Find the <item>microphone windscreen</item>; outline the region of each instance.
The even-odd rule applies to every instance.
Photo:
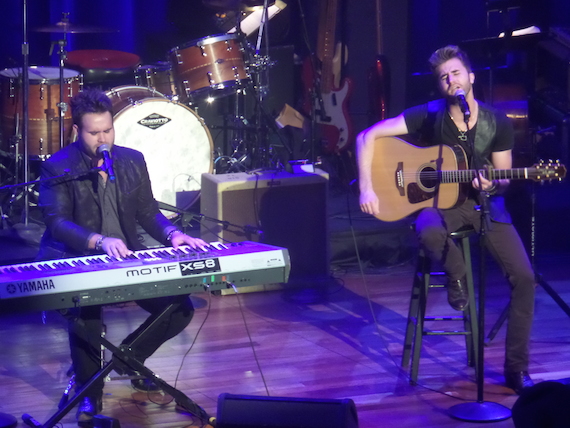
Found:
[[[100,154],[106,151],[109,152],[110,150],[108,145],[107,144],[103,144],[97,147],[97,153]]]

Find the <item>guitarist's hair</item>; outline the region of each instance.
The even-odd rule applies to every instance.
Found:
[[[471,63],[465,51],[455,45],[448,45],[437,50],[430,56],[429,60],[430,68],[433,74],[435,74],[438,67],[442,64],[454,58],[458,58],[463,64],[469,72],[472,72]]]

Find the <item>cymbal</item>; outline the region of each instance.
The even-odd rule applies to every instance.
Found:
[[[88,26],[72,24],[69,22],[64,21],[60,21],[54,25],[36,28],[32,30],[35,32],[58,33],[106,33],[118,31],[119,30],[115,30],[101,27],[92,26]]]

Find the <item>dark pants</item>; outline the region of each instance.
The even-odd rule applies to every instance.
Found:
[[[98,345],[93,345],[102,332],[102,306],[89,306],[81,308],[74,308],[67,313],[71,356],[76,378],[76,385],[81,388],[101,367],[101,351]],[[165,342],[184,330],[193,317],[194,310],[190,298],[186,297],[171,313],[171,315],[155,325],[133,349],[134,356],[141,364],[149,357]],[[137,329],[123,340],[122,344],[130,344],[138,334],[148,326],[175,298],[167,297],[137,301],[137,304],[151,314]],[[103,388],[103,379],[101,379],[88,395],[93,396],[100,395]]]
[[[529,344],[534,310],[535,276],[530,262],[518,233],[511,224],[491,222],[491,230],[486,230],[485,239],[486,247],[500,266],[508,279],[511,287],[511,299],[506,338],[505,371],[519,371],[528,370],[529,358]],[[466,272],[465,264],[460,250],[449,236],[450,233],[466,226],[473,226],[479,233],[481,222],[481,214],[474,209],[475,201],[469,200],[459,207],[448,210],[439,210],[431,208],[422,210],[416,219],[416,229],[420,243],[430,258],[441,263],[450,280],[462,279]]]

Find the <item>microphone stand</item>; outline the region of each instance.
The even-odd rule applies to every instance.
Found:
[[[200,222],[204,219],[213,222],[222,226],[224,230],[228,229],[229,227],[236,228],[242,230],[246,234],[255,234],[262,235],[263,231],[260,229],[253,226],[248,225],[244,226],[237,225],[230,222],[221,220],[207,216],[203,214],[193,214],[187,211],[180,209],[179,208],[162,202],[158,202],[159,209],[170,211],[180,215],[182,218],[183,223],[186,221],[188,225],[191,221],[196,220]]]
[[[491,229],[489,201],[489,193],[483,190],[481,180],[479,180],[480,210],[481,217],[480,222],[479,242],[480,258],[478,316],[478,331],[476,347],[477,354],[475,372],[476,370],[477,400],[474,402],[468,402],[455,405],[449,409],[450,416],[457,419],[469,422],[496,422],[505,420],[511,417],[511,410],[501,404],[484,400],[483,394],[484,376],[484,333],[485,325],[484,321],[485,313],[486,278],[486,266],[485,237],[487,230]],[[478,158],[475,152],[475,145],[472,137],[470,143],[472,151],[472,157],[476,171],[484,171],[484,162]],[[464,120],[467,126],[467,131],[469,131],[469,115],[464,113]]]
[[[4,186],[0,187],[0,192],[7,190],[11,190],[17,188],[31,186],[31,185],[45,183],[59,179],[64,179],[67,181],[75,179],[95,172],[104,171],[104,168],[100,167],[94,167],[89,170],[73,173],[67,171],[60,175],[38,180],[30,181],[18,184]]]

